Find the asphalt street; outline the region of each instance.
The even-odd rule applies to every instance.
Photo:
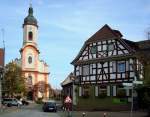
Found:
[[[13,107],[7,108],[7,109],[3,111],[5,112],[0,112],[0,117],[67,117],[68,113],[67,112],[59,111],[57,113],[51,112],[43,112],[42,110],[42,106],[37,104],[34,104],[34,103],[27,106],[22,106],[21,108]],[[105,117],[130,117],[130,113],[129,111],[115,112],[105,112],[101,111],[91,112],[86,112],[85,110],[84,114],[85,112],[85,117],[104,117],[104,113],[107,113],[107,116]],[[145,112],[135,111],[137,112],[133,112],[133,117],[145,117],[146,115],[146,113]],[[82,117],[83,111],[74,111],[72,114],[73,117]]]
[[[49,112],[44,112],[42,111],[41,106],[34,104],[27,106],[20,107],[22,108],[11,107],[11,110],[7,111],[5,111],[2,113],[0,113],[0,117],[60,117],[57,113]]]

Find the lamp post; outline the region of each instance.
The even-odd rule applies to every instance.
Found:
[[[75,98],[74,95],[74,83],[75,79],[73,73],[72,74],[71,72],[70,77],[72,81],[72,113],[73,115],[73,110],[74,98]]]
[[[143,84],[143,82],[141,81],[137,81],[136,77],[135,77],[132,83],[123,83],[124,87],[125,86],[131,87],[132,91],[131,102],[131,104],[130,117],[133,117],[133,106],[134,98],[133,100],[134,96],[133,93],[134,95],[134,86],[136,85]]]

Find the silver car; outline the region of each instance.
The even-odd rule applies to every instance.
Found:
[[[4,98],[2,102],[3,104],[8,106],[9,107],[14,106],[18,106],[18,107],[22,105],[22,102],[18,100],[15,98]]]

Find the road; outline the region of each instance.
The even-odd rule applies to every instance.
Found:
[[[0,117],[67,117],[68,113],[67,112],[59,111],[57,113],[49,112],[43,112],[41,108],[42,108],[41,105],[33,104],[28,105],[30,106],[24,106],[20,108],[14,107],[8,108],[3,112],[1,113],[0,111]],[[106,117],[130,117],[130,112],[128,111],[124,111],[120,112],[107,112],[106,111],[107,115]],[[86,115],[85,117],[103,117],[103,114],[106,112],[101,111],[97,111],[95,112],[86,112],[85,111]],[[135,111],[137,112],[133,112],[133,117],[145,117],[146,115],[146,113],[145,112]],[[73,117],[82,117],[82,115],[83,111],[74,111],[72,114]]]
[[[6,111],[2,113],[0,113],[0,117],[60,117],[57,113],[49,112],[43,112],[41,108],[42,107],[36,104],[32,104],[28,106],[24,106],[20,108],[20,109],[15,107],[11,107],[11,111],[9,108],[9,111]]]

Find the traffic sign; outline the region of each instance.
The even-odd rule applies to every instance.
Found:
[[[143,84],[143,81],[133,81],[134,84]]]
[[[67,103],[72,103],[72,99],[68,96],[66,97],[64,102]]]
[[[127,86],[130,87],[134,85],[131,83],[123,83],[124,86]]]

